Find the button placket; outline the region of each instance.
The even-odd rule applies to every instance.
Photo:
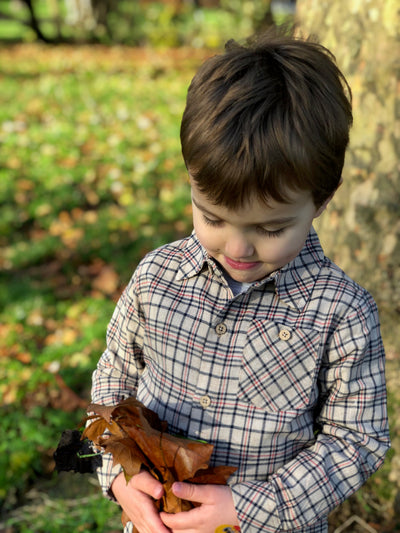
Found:
[[[208,357],[204,353],[202,364],[200,368],[199,378],[197,388],[198,399],[196,404],[204,410],[208,409],[212,404],[212,399],[207,393],[210,386],[210,378],[213,374],[212,369],[214,362],[212,356]],[[212,334],[212,328],[219,338],[220,337],[227,333],[228,329],[227,325],[221,320],[222,316],[219,322],[210,328],[210,341],[211,345],[215,342],[215,338]]]

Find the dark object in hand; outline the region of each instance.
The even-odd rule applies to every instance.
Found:
[[[98,467],[102,465],[102,454],[93,452],[89,439],[81,440],[81,432],[77,430],[64,430],[54,455],[54,459],[56,464],[55,468],[58,472],[63,471],[71,471],[81,473],[93,473]]]

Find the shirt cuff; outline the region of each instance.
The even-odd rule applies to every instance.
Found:
[[[116,498],[114,496],[111,488],[112,484],[115,479],[123,470],[120,464],[113,467],[113,456],[109,453],[105,453],[102,458],[103,459],[102,466],[97,469],[97,474],[100,485],[103,493],[106,497],[112,501],[117,502]]]

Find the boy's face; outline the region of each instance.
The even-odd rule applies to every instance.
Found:
[[[261,279],[290,262],[297,256],[304,244],[314,219],[324,211],[328,202],[319,208],[315,208],[310,191],[290,192],[291,203],[279,203],[271,199],[268,204],[256,198],[239,209],[233,210],[212,203],[205,194],[201,193],[192,179],[192,199],[194,228],[201,243],[211,257],[218,261],[233,279],[240,282],[250,283]]]

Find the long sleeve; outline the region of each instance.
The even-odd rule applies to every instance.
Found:
[[[324,518],[335,507],[355,492],[382,463],[389,444],[386,404],[386,390],[384,378],[384,354],[375,304],[369,297],[363,305],[342,320],[332,336],[323,359],[318,378],[320,397],[316,415],[316,440],[310,447],[303,450],[292,460],[276,471],[267,482],[243,482],[232,486],[236,506],[240,519],[242,533],[293,531],[311,531],[314,522],[316,531],[326,531],[318,528],[318,520]]]
[[[107,347],[100,359],[92,378],[92,402],[107,405],[114,405],[126,398],[136,395],[139,377],[143,368],[142,346],[144,325],[144,318],[141,312],[135,288],[136,276],[134,276],[122,295],[115,309],[107,330]],[[103,467],[98,469],[98,478],[105,496],[112,498],[110,487],[114,479],[122,470],[119,466],[112,468],[112,458],[110,454],[103,454]]]
[[[142,351],[144,324],[144,318],[140,308],[135,286],[136,280],[135,274],[120,298],[107,329],[107,347],[99,361],[92,379],[92,401],[109,405],[114,404],[127,397],[135,395],[139,378],[144,366],[143,362]]]

